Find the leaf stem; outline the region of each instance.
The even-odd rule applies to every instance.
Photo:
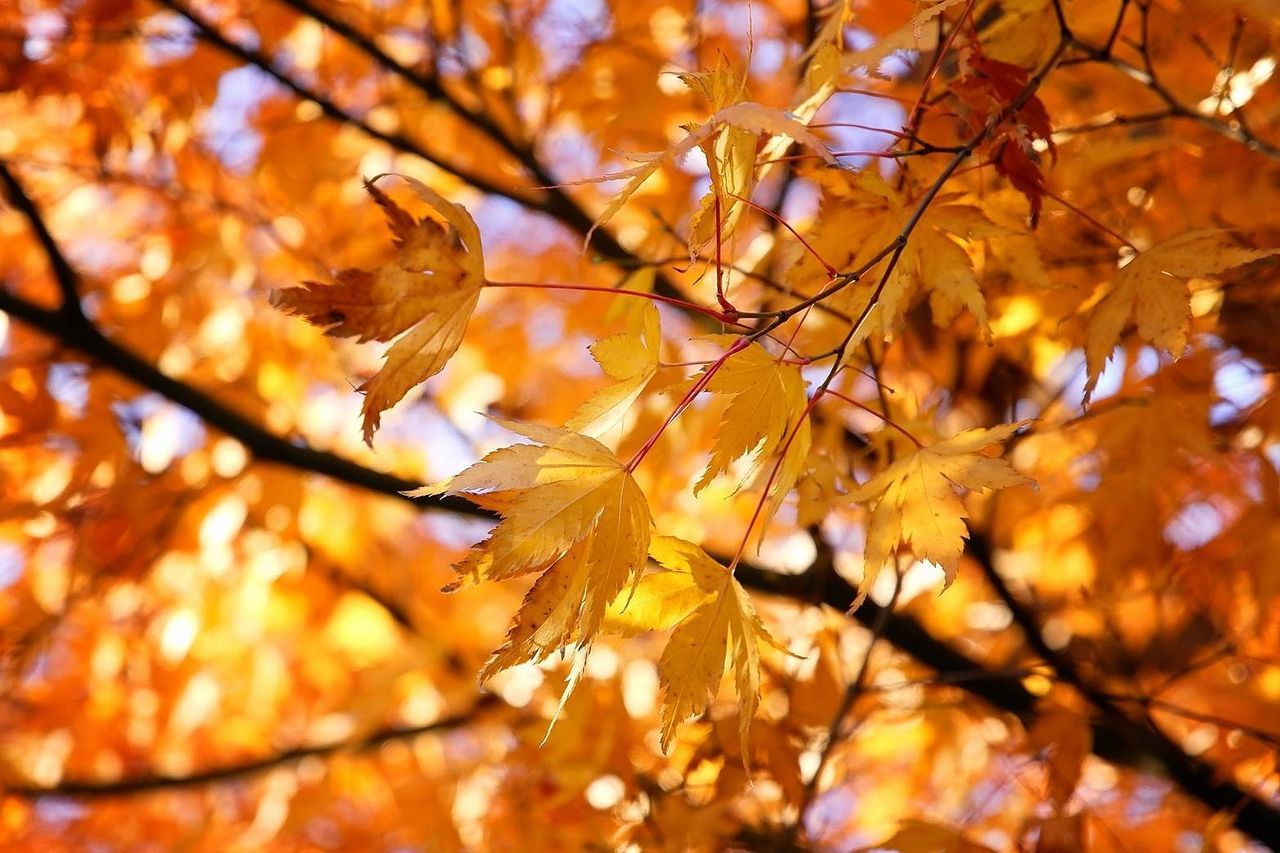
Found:
[[[888,426],[896,430],[913,442],[919,449],[924,447],[923,442],[906,429],[884,414],[838,391],[828,388],[826,393],[879,419]]]
[[[628,472],[633,472],[659,439],[664,432],[707,386],[716,373],[730,357],[746,348],[751,342],[748,337],[740,337],[719,357],[711,363],[675,407],[663,423],[634,454],[625,467]]]
[[[620,288],[612,288],[560,283],[497,281],[486,280],[483,285],[488,288],[515,288],[578,292],[605,295],[617,295],[641,298],[670,305],[705,315],[725,324],[743,329],[749,328],[738,321],[715,309],[685,300],[656,293]]]

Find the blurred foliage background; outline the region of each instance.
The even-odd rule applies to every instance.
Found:
[[[1279,246],[1280,92],[1274,82],[1280,10],[1271,0],[978,0],[971,2],[588,0],[15,0],[0,7],[0,491],[0,835],[12,849],[637,850],[812,849],[1265,850],[1280,845],[1275,702],[1280,701],[1280,406],[1275,398],[1280,294],[1268,259],[1190,283],[1190,350],[1177,361],[1153,347],[1141,313],[1083,407],[1087,322],[1119,264],[1164,239],[1204,228],[1232,229],[1246,248]],[[572,184],[632,165],[620,154],[666,150],[711,108],[678,74],[728,64],[757,104],[795,106],[815,39],[839,45],[843,75],[813,121],[841,169],[785,156],[761,183],[740,222],[724,259],[739,307],[771,309],[819,291],[825,277],[805,245],[842,270],[874,233],[841,174],[873,170],[905,192],[929,186],[943,163],[881,155],[908,122],[940,147],[967,138],[952,84],[969,74],[950,36],[961,31],[994,60],[1048,74],[1039,89],[1054,143],[1025,140],[1046,183],[1030,195],[993,170],[988,152],[946,181],[946,200],[978,207],[1002,234],[958,241],[981,283],[990,332],[967,310],[937,326],[924,298],[913,300],[892,340],[875,339],[837,387],[864,406],[816,409],[808,471],[768,535],[737,569],[770,629],[794,654],[766,653],[760,713],[744,756],[730,691],[662,753],[657,735],[659,636],[598,642],[579,688],[549,733],[567,667],[559,658],[475,683],[528,584],[483,585],[444,595],[453,564],[490,526],[485,512],[397,493],[449,475],[511,439],[486,414],[560,425],[604,380],[586,347],[621,327],[612,299],[578,291],[487,290],[451,364],[388,415],[372,449],[361,443],[358,382],[379,368],[380,347],[335,341],[268,306],[269,291],[386,260],[390,235],[361,178],[402,171],[466,206],[480,225],[491,279],[647,289],[714,306],[712,259],[690,256],[689,220],[710,182],[701,151],[661,169],[583,246],[618,184]],[[849,616],[862,569],[866,512],[840,497],[873,469],[893,431],[875,413],[930,437],[1030,417],[1038,423],[1006,450],[1038,485],[970,499],[970,540],[956,581],[943,595],[937,567],[906,560]],[[722,480],[693,495],[721,411],[696,405],[668,430],[637,473],[659,529],[734,554],[758,496]],[[631,451],[669,415],[680,376],[671,371],[638,402],[619,441]],[[670,304],[661,311],[669,360],[698,358],[702,319]],[[850,317],[815,311],[799,340],[813,353],[840,341]],[[1044,204],[1033,229],[1028,198]]]

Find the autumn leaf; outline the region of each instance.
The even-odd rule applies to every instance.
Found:
[[[1087,720],[1080,715],[1060,706],[1051,706],[1042,710],[1027,733],[1027,747],[1044,758],[1048,772],[1048,784],[1051,800],[1059,814],[1064,811],[1082,775],[1084,760],[1092,749],[1092,733]]]
[[[703,600],[677,623],[657,666],[664,695],[661,716],[660,741],[665,751],[671,746],[678,724],[704,711],[724,676],[727,660],[731,660],[740,706],[740,734],[745,745],[759,700],[760,684],[759,642],[782,648],[761,623],[749,595],[727,569],[709,557],[701,548],[675,537],[659,536],[651,540],[650,555],[667,570],[687,577],[703,596]]]
[[[402,335],[386,352],[384,366],[360,388],[366,394],[362,410],[364,440],[371,444],[382,412],[401,400],[410,389],[439,372],[459,346],[485,280],[481,239],[477,226],[466,210],[415,179],[401,176],[445,222],[430,218],[414,219],[374,185],[380,176],[365,182],[366,189],[385,212],[395,238],[396,258],[373,270],[349,269],[339,272],[334,283],[305,282],[301,287],[272,292],[272,305],[323,328],[328,335],[386,342]]]
[[[993,119],[1007,113],[984,144],[998,174],[1008,178],[1011,184],[1026,197],[1030,208],[1029,224],[1034,228],[1042,210],[1046,179],[1041,164],[1040,149],[1054,159],[1057,151],[1050,119],[1044,104],[1033,94],[1025,96],[1031,75],[1024,67],[985,56],[976,37],[967,44],[962,64],[966,74],[952,85],[952,90],[967,108],[969,133],[978,133]]]
[[[565,426],[586,435],[600,436],[617,424],[638,398],[657,371],[659,362],[659,346],[661,339],[659,312],[653,302],[643,302],[631,316],[629,331],[597,341],[591,348],[593,357],[613,383],[599,391],[577,408]]]
[[[500,510],[503,517],[487,540],[454,568],[465,580],[503,580],[544,570],[526,597],[506,641],[486,665],[482,678],[519,663],[541,660],[553,651],[573,645],[585,650],[599,629],[607,607],[643,568],[650,537],[650,513],[643,494],[624,466],[599,442],[570,430],[499,420],[500,425],[539,444],[521,444],[499,449],[449,480],[417,490],[412,495],[464,495],[484,506],[487,495],[501,494]]]
[[[708,573],[708,566],[704,562],[685,563],[669,560],[667,565],[656,565],[643,575],[632,590],[625,591],[609,607],[603,625],[603,631],[624,636],[633,636],[648,632],[669,630],[692,614],[694,610],[712,598],[716,593],[722,571]],[[655,543],[665,538],[658,537],[650,543],[651,553],[663,547]]]
[[[967,430],[947,440],[906,452],[848,496],[851,501],[870,504],[871,509],[864,560],[864,575],[860,585],[858,603],[868,594],[881,568],[901,550],[907,550],[918,559],[933,562],[944,570],[948,587],[953,580],[968,535],[965,509],[957,493],[959,489],[974,491],[994,490],[1031,483],[1004,459],[980,453],[984,448],[1006,441],[1029,422],[1023,421],[995,427]]]
[[[815,152],[826,162],[833,164],[837,161],[825,144],[799,119],[786,111],[750,102],[739,102],[720,108],[704,123],[690,125],[682,139],[662,152],[627,156],[641,165],[575,183],[592,183],[619,180],[628,181],[624,187],[595,219],[592,231],[605,225],[660,167],[676,164],[688,153],[706,142],[722,129],[736,129],[754,137],[762,135],[795,141]],[[742,160],[742,136],[737,136],[728,144],[734,152],[729,164],[740,174],[745,165]],[[741,182],[741,177],[734,177],[734,183]]]
[[[1134,320],[1139,337],[1179,358],[1187,348],[1190,308],[1187,279],[1211,275],[1279,253],[1280,249],[1257,250],[1242,248],[1233,243],[1229,232],[1218,230],[1188,232],[1159,244],[1133,257],[1116,275],[1106,295],[1095,308],[1090,318],[1085,343],[1088,376],[1085,388],[1085,401],[1090,398],[1105,366],[1128,323]]]
[[[804,380],[797,366],[785,364],[757,343],[729,356],[706,385],[707,392],[728,398],[708,464],[693,487],[696,495],[717,477],[727,473],[738,459],[751,454],[753,462],[743,482],[749,482],[766,462],[785,450],[769,488],[770,505],[765,515],[766,524],[801,476],[811,442],[811,427],[806,413],[807,399]]]
[[[856,317],[866,310],[872,294],[879,288],[880,298],[869,310],[865,324],[846,351],[852,352],[860,342],[876,334],[891,338],[918,296],[927,296],[935,324],[942,327],[952,322],[963,310],[969,310],[985,333],[989,333],[986,303],[967,244],[978,240],[1007,237],[1016,233],[993,222],[980,208],[955,197],[944,198],[924,212],[910,234],[898,260],[886,273],[887,260],[872,264],[877,252],[896,241],[913,215],[912,201],[881,177],[868,171],[856,175],[834,174],[819,179],[830,195],[808,240],[815,253],[839,269],[869,267],[858,286],[848,288],[838,295],[839,305]],[[798,287],[813,287],[813,283],[826,284],[828,273],[807,253],[793,267],[788,278]]]

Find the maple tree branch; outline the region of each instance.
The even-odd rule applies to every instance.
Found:
[[[895,571],[893,592],[890,599],[877,615],[871,627],[866,650],[852,681],[846,686],[836,711],[832,716],[816,767],[810,779],[805,783],[803,793],[797,806],[797,816],[784,831],[785,846],[789,848],[805,818],[817,792],[823,773],[842,738],[842,730],[855,702],[865,691],[872,656],[892,616],[902,589],[902,577],[900,571]]]
[[[1258,152],[1274,160],[1280,160],[1280,146],[1259,138],[1238,121],[1233,123],[1220,120],[1186,105],[1158,79],[1144,41],[1142,55],[1145,67],[1139,67],[1114,56],[1110,45],[1099,48],[1072,37],[1071,46],[1083,53],[1087,59],[1110,66],[1141,85],[1165,103],[1168,110],[1152,114],[1140,121],[1176,118],[1194,122],[1228,139],[1242,144],[1250,150]],[[1103,125],[1141,122],[1136,119],[1123,122],[1114,120]]]
[[[0,288],[0,309],[128,378],[201,416],[206,422],[240,441],[259,459],[326,476],[368,491],[408,500],[425,509],[441,509],[471,517],[493,519],[492,513],[451,497],[408,498],[401,493],[419,484],[271,434],[202,391],[172,378],[91,327],[73,325],[63,316]],[[1187,793],[1213,810],[1228,809],[1245,802],[1236,820],[1239,828],[1271,846],[1280,848],[1280,814],[1230,783],[1216,781],[1214,767],[1179,750],[1118,712],[1094,724],[1094,752],[1103,759],[1172,777]],[[933,636],[923,625],[908,616],[898,615],[884,623],[883,637],[899,649],[944,676],[956,675],[959,688],[1027,722],[1032,718],[1036,699],[1014,674],[990,671],[984,665]],[[751,590],[802,602],[812,600],[812,574],[784,575],[742,562],[735,571],[739,581]],[[857,599],[856,590],[827,565],[817,564],[809,571],[823,573],[821,603],[845,612]],[[883,608],[867,600],[850,617],[867,628],[875,627]],[[103,793],[114,789],[88,784],[78,789],[56,789],[63,793]],[[135,787],[142,790],[177,782],[152,779]]]
[[[302,16],[312,19],[346,41],[386,71],[404,80],[430,99],[443,102],[456,114],[487,135],[514,156],[541,184],[555,183],[543,172],[540,164],[534,159],[530,148],[519,144],[486,112],[469,108],[450,92],[436,76],[422,73],[400,62],[380,48],[371,36],[307,0],[278,0],[284,5],[289,7]]]
[[[373,751],[387,743],[435,734],[446,734],[474,723],[484,714],[502,704],[496,694],[483,694],[469,709],[427,724],[410,727],[388,727],[354,740],[289,749],[267,757],[242,763],[211,768],[180,776],[146,775],[111,781],[66,780],[49,787],[6,785],[3,790],[7,794],[31,798],[47,796],[67,796],[81,798],[119,797],[185,789],[219,783],[242,782],[284,766],[297,763],[306,759],[330,757],[341,753]]]
[[[276,436],[195,386],[170,377],[126,347],[110,339],[90,325],[74,324],[58,311],[43,308],[7,290],[0,289],[0,310],[54,338],[64,345],[108,367],[117,373],[191,411],[210,425],[241,442],[256,458],[323,475],[377,493],[392,495],[418,487],[418,483],[360,465],[337,455],[314,449],[300,442]],[[493,518],[490,514],[457,497],[414,500],[420,505],[483,518]]]
[[[1015,115],[1032,97],[1062,60],[1073,42],[1063,38],[1045,63],[1027,82],[1019,93],[998,111],[991,116],[974,136],[957,148],[953,157],[921,196],[896,237],[856,269],[838,274],[830,279],[829,285],[813,295],[777,312],[738,312],[741,317],[772,317],[772,321],[750,336],[751,340],[764,336],[800,312],[825,300],[858,281],[886,257],[890,259],[877,286],[843,342],[836,349],[836,354],[841,354],[878,302],[888,282],[890,273],[906,248],[909,238],[947,182],[981,145],[985,143],[1004,121]],[[834,376],[834,372],[824,384],[824,388]]]
[[[426,150],[423,146],[399,132],[379,129],[319,92],[305,86],[283,71],[268,57],[227,37],[211,23],[175,0],[155,0],[155,2],[185,19],[196,29],[199,37],[226,53],[258,69],[297,97],[315,103],[326,117],[339,123],[353,126],[396,150],[416,156],[484,192],[504,197],[521,204],[532,203],[509,187],[503,186]]]

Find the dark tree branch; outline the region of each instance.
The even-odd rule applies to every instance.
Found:
[[[310,758],[324,758],[340,753],[368,752],[390,742],[434,734],[443,734],[463,728],[474,723],[484,714],[502,704],[495,694],[483,694],[472,707],[460,713],[421,726],[385,728],[360,739],[316,746],[298,747],[255,761],[203,770],[186,776],[147,775],[112,781],[66,780],[47,788],[5,785],[5,794],[29,797],[55,796],[85,798],[104,798],[186,790],[209,784],[246,782],[264,773]]]
[[[354,127],[398,151],[416,156],[484,192],[502,197],[536,208],[537,204],[510,187],[501,185],[428,151],[417,142],[398,132],[380,130],[363,118],[340,106],[321,93],[308,88],[283,71],[270,59],[263,54],[231,40],[212,24],[175,0],[155,0],[158,4],[181,16],[195,28],[201,38],[229,55],[257,68],[297,97],[314,102],[326,117],[336,122]]]
[[[1150,91],[1166,104],[1167,108],[1160,117],[1176,118],[1196,123],[1221,136],[1243,145],[1250,150],[1259,152],[1274,160],[1280,160],[1280,147],[1257,136],[1240,122],[1226,122],[1186,105],[1158,79],[1149,55],[1145,38],[1140,46],[1145,67],[1139,67],[1115,57],[1109,46],[1099,48],[1072,38],[1072,46],[1081,52],[1087,60],[1101,63],[1110,66]]]
[[[24,216],[42,248],[53,273],[53,277],[61,294],[61,303],[59,312],[68,323],[79,324],[87,323],[80,300],[78,289],[79,275],[74,271],[52,235],[37,205],[5,162],[0,160],[0,181],[3,185],[10,204]]]
[[[401,63],[378,46],[372,37],[308,0],[278,0],[299,14],[312,19],[345,40],[384,70],[406,81],[429,99],[443,102],[456,114],[497,142],[525,166],[531,175],[537,176],[542,170],[527,148],[518,145],[504,129],[485,112],[469,108],[451,93],[436,76],[425,74]],[[537,178],[540,183],[549,184],[554,181]]]

